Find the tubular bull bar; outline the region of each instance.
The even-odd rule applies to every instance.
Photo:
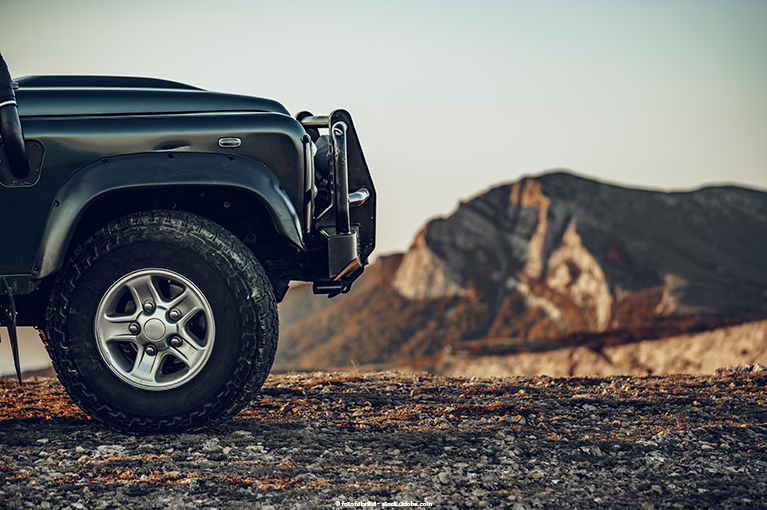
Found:
[[[307,195],[306,199],[305,232],[318,231],[326,239],[328,254],[327,280],[314,282],[313,291],[317,294],[327,294],[331,297],[349,291],[353,282],[361,275],[375,244],[375,190],[350,114],[344,110],[337,110],[328,116],[314,116],[305,111],[296,116],[314,141],[318,138],[318,128],[327,128],[329,133],[331,174],[328,179],[331,202],[326,209],[316,214],[314,210],[314,166],[308,164],[305,178]]]

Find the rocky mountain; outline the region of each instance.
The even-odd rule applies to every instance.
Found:
[[[277,363],[294,368],[314,368],[369,363],[430,362],[447,348],[486,354],[501,354],[583,344],[597,351],[608,346],[699,331],[767,318],[767,269],[763,257],[767,250],[767,193],[731,186],[705,188],[690,192],[663,192],[622,188],[559,171],[498,186],[462,204],[451,216],[430,221],[418,234],[407,253],[383,258],[370,267],[351,293],[329,301],[315,298],[307,287],[291,290],[281,308],[282,331]]]

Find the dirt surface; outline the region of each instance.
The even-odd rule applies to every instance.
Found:
[[[258,399],[223,427],[205,434],[179,434],[134,437],[115,433],[82,415],[55,380],[42,379],[19,386],[9,380],[0,380],[0,508],[62,509],[149,508],[153,509],[336,508],[359,502],[412,504],[437,508],[767,508],[767,372],[756,366],[718,371],[714,376],[523,378],[463,379],[396,373],[317,373],[270,376]]]

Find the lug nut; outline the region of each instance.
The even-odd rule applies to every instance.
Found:
[[[183,343],[182,339],[178,336],[175,336],[175,335],[170,338],[169,343],[170,346],[176,348],[181,347],[182,343]]]
[[[145,353],[150,356],[155,356],[157,353],[157,348],[153,345],[150,344],[145,347]]]
[[[129,323],[128,329],[131,334],[136,335],[140,332],[141,329],[138,323],[134,322],[130,324]]]
[[[155,309],[155,304],[150,300],[148,300],[143,303],[143,309],[145,313],[152,313]]]
[[[178,321],[182,316],[182,312],[178,309],[172,309],[169,313],[169,318],[174,321]]]

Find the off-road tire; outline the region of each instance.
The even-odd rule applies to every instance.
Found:
[[[276,351],[278,332],[278,316],[272,288],[262,266],[249,249],[229,231],[206,219],[192,214],[170,211],[147,211],[123,217],[101,228],[75,249],[56,281],[46,315],[47,326],[46,345],[60,381],[77,404],[92,417],[121,432],[134,433],[154,433],[208,428],[230,418],[247,405],[268,376]],[[117,284],[142,271],[162,275],[178,275],[191,285],[206,304],[210,319],[202,317],[202,324],[215,323],[206,358],[198,360],[197,372],[180,378],[171,372],[171,384],[160,382],[144,387],[130,379],[130,370],[105,358],[103,335],[96,325],[96,314]],[[162,348],[171,349],[166,342]]]

